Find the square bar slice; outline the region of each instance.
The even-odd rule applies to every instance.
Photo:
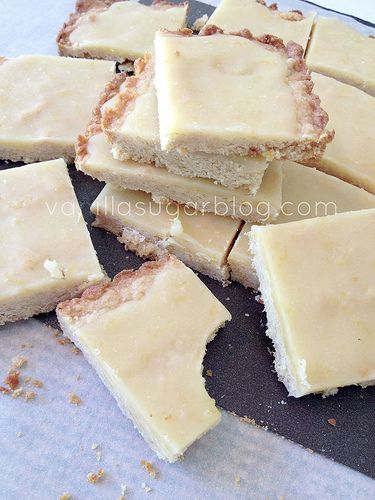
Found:
[[[329,117],[321,107],[319,99],[312,92],[313,85],[303,58],[303,48],[291,41],[285,46],[280,39],[268,34],[255,39],[247,29],[235,34],[224,34],[216,26],[206,26],[199,36],[193,36],[189,30],[172,33],[165,30],[157,32],[155,40],[155,81],[158,99],[160,138],[162,150],[180,149],[227,155],[255,156],[262,155],[268,159],[283,159],[298,160],[320,157],[333,134],[324,130]]]
[[[135,75],[131,77],[117,76],[106,89],[106,94],[101,101],[103,106],[102,113],[103,117],[102,122],[104,131],[112,146],[112,154],[116,159],[125,160],[129,159],[147,163],[152,163],[166,168],[173,173],[189,177],[198,177],[209,178],[229,188],[236,188],[244,185],[251,194],[255,194],[259,188],[268,163],[264,158],[256,157],[225,156],[218,154],[185,151],[162,151],[160,146],[157,97],[154,82],[154,58],[148,54],[141,59],[137,60],[135,64]]]
[[[148,52],[153,52],[153,44],[155,33],[158,29],[163,28],[174,30],[185,27],[188,7],[188,2],[180,3],[173,3],[166,0],[156,0],[149,6],[130,0],[77,0],[75,13],[71,14],[69,19],[58,34],[57,41],[60,55],[66,55],[76,57],[86,57],[115,60],[119,62],[132,61]]]
[[[80,136],[77,149],[76,165],[78,169],[95,178],[131,190],[140,190],[152,194],[155,200],[171,200],[183,204],[188,204],[199,211],[215,213],[217,215],[231,216],[236,218],[254,222],[265,222],[275,219],[278,215],[281,205],[281,190],[282,178],[280,168],[276,166],[271,167],[266,170],[261,186],[252,197],[246,187],[230,188],[216,183],[211,179],[195,177],[191,178],[172,173],[164,167],[156,167],[155,164],[139,163],[132,160],[115,160],[110,153],[110,148],[101,130],[101,126],[94,118],[88,127],[86,136]]]
[[[69,177],[65,162],[62,159],[0,171],[0,224],[2,237],[0,243],[0,324],[27,318],[39,313],[51,311],[61,301],[78,295],[87,287],[106,278],[99,263],[88,232]]]
[[[139,191],[124,190],[108,184],[102,191],[92,205],[91,210],[96,216],[94,225],[108,230],[114,233],[125,247],[143,258],[156,258],[161,257],[169,253],[174,255],[192,268],[217,280],[225,282],[229,279],[229,272],[227,262],[227,256],[243,222],[227,217],[216,216],[208,213],[203,214],[187,207],[173,203],[163,204],[154,202],[149,194]]]
[[[357,87],[370,94],[375,96],[375,39],[358,31],[348,24],[334,17],[327,18],[319,16],[314,27],[306,58],[306,62],[310,70],[331,77],[348,84]]]
[[[356,88],[320,74],[313,73],[312,78],[323,105],[329,114],[331,123],[335,130],[335,138],[327,147],[321,159],[317,162],[312,162],[311,164],[324,171],[365,189],[375,194],[375,98]]]
[[[29,162],[62,158],[69,163],[74,159],[74,150],[78,134],[83,132],[103,89],[113,76],[116,64],[108,61],[97,61],[38,55],[26,55],[11,59],[0,59],[0,159]]]
[[[217,8],[208,20],[207,24],[219,26],[226,32],[230,32],[239,31],[246,28],[250,30],[256,37],[265,34],[271,34],[280,38],[286,43],[291,40],[301,45],[305,51],[315,17],[315,13],[311,12],[305,17],[300,11],[294,10],[287,12],[278,11],[277,3],[272,3],[269,7],[264,0],[221,0]]]
[[[283,201],[279,215],[274,224],[279,224],[322,216],[333,215],[337,213],[375,208],[375,196],[366,191],[320,171],[292,162],[279,162],[283,176]],[[230,267],[232,280],[238,281],[247,287],[258,288],[259,282],[254,267],[252,266],[248,235],[253,225],[247,222],[243,227],[228,257],[228,263]]]
[[[157,262],[144,264],[138,271],[123,271],[109,284],[88,289],[81,298],[60,304],[57,309],[57,315],[64,333],[79,347],[117,401],[122,411],[133,420],[134,424],[147,442],[160,458],[172,462],[180,458],[188,447],[219,422],[220,414],[206,391],[202,370],[202,362],[207,344],[232,316],[192,271],[174,257],[170,256]]]
[[[268,333],[275,345],[275,367],[279,378],[286,386],[290,395],[298,397],[315,392],[334,393],[338,387],[355,384],[370,384],[375,378],[375,208],[285,224],[253,227],[250,234],[251,248],[254,255],[254,263],[260,282],[260,288],[267,313]]]

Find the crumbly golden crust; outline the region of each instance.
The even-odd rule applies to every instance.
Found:
[[[76,29],[77,25],[81,18],[89,13],[95,14],[107,10],[114,4],[123,1],[128,1],[126,0],[77,0],[75,12],[69,15],[68,21],[64,23],[56,38],[59,52],[60,55],[70,55],[70,49],[72,45],[70,41],[70,34]],[[178,4],[167,0],[154,0],[150,6],[151,8],[159,10],[166,10],[172,7],[181,7],[188,8],[188,2],[186,1]],[[91,58],[89,53],[84,53],[83,57]]]
[[[87,150],[87,145],[90,137],[102,132],[101,118],[102,116],[102,107],[106,102],[112,98],[118,93],[121,86],[129,76],[125,73],[120,73],[115,75],[111,81],[106,86],[103,92],[88,124],[86,129],[85,134],[78,136],[76,147],[76,156],[75,161],[77,166],[84,162],[88,153]]]
[[[171,265],[184,265],[172,255],[168,255],[156,261],[146,262],[137,270],[126,270],[122,271],[113,278],[112,282],[93,286],[85,290],[81,297],[66,301],[57,305],[56,312],[66,318],[67,317],[74,320],[102,309],[111,309],[116,307],[122,302],[130,300],[138,300],[143,297],[151,285],[156,275],[165,267]]]
[[[326,131],[325,128],[328,122],[328,114],[321,108],[319,97],[313,93],[313,89],[314,85],[311,79],[310,73],[303,58],[304,49],[299,45],[291,40],[285,45],[282,39],[270,34],[266,34],[256,37],[247,28],[237,32],[224,33],[222,29],[214,25],[206,25],[201,31],[198,36],[210,36],[215,35],[230,36],[239,36],[262,45],[269,50],[278,51],[286,58],[289,70],[288,81],[294,95],[297,107],[297,120],[299,128],[299,132],[302,137],[314,135],[317,140],[308,140],[303,146],[305,153],[305,157],[316,158],[322,154],[327,144],[333,140],[334,135],[334,131]],[[192,30],[186,29],[182,29],[175,31],[169,31],[164,29],[160,32],[179,36],[188,37],[194,36]],[[256,156],[263,153],[268,149],[272,149],[272,145],[265,144],[260,147],[250,149],[248,153],[251,156]],[[300,143],[297,142],[287,145],[288,148],[296,149],[301,148]]]
[[[285,20],[292,21],[300,21],[304,19],[306,19],[305,18],[302,12],[298,10],[293,10],[286,12],[282,12],[278,11],[278,5],[277,3],[273,3],[269,5],[264,1],[266,0],[256,0],[258,4],[259,4],[267,8],[271,11],[276,12]]]
[[[104,110],[102,114],[102,128],[106,133],[110,141],[113,134],[112,127],[117,120],[126,116],[128,110],[130,111],[135,101],[143,92],[142,88],[145,82],[151,81],[150,78],[153,74],[153,56],[149,54],[145,54],[143,58],[137,59],[134,64],[134,76],[128,77],[125,82],[114,103],[114,105],[109,108]]]

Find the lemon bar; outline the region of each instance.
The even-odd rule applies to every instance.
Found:
[[[101,129],[100,125],[95,117],[89,125],[85,136],[80,136],[77,149],[76,165],[78,169],[95,178],[131,190],[139,190],[152,194],[155,199],[161,199],[165,201],[174,201],[184,204],[188,204],[199,211],[212,213],[255,222],[265,222],[275,219],[278,215],[281,205],[281,186],[282,180],[280,168],[276,166],[270,167],[266,170],[261,186],[252,197],[246,187],[230,188],[220,185],[209,179],[196,177],[191,178],[172,173],[164,167],[157,167],[153,164],[142,163],[131,160],[120,161],[113,158],[110,152],[110,148]]]
[[[89,288],[81,298],[59,304],[56,313],[64,333],[79,347],[117,401],[124,414],[131,418],[143,437],[160,458],[173,462],[179,458],[191,444],[219,422],[220,414],[206,391],[202,371],[202,362],[207,344],[232,316],[192,271],[174,257],[170,256],[160,261],[146,264],[136,271],[124,271],[116,276],[111,284]]]
[[[112,154],[116,159],[125,160],[130,159],[146,163],[154,163],[158,166],[164,167],[171,172],[182,176],[209,178],[229,188],[236,188],[245,185],[250,194],[255,194],[259,188],[268,163],[262,157],[252,157],[228,156],[186,151],[162,151],[160,146],[157,99],[154,81],[154,60],[152,56],[146,55],[141,59],[137,60],[135,64],[135,75],[130,78],[118,76],[107,87],[106,96],[102,100],[103,128],[112,147]]]
[[[355,384],[371,384],[375,379],[375,237],[375,209],[369,209],[278,225],[254,226],[250,234],[251,248],[254,255],[253,261],[260,281],[260,288],[267,313],[268,333],[275,345],[275,367],[279,378],[285,385],[290,395],[297,397],[316,392],[332,394],[340,387]]]
[[[65,162],[61,159],[0,171],[0,221],[2,237],[0,243],[0,324],[27,318],[39,313],[51,311],[61,301],[78,295],[88,286],[104,280],[105,276],[98,261],[69,177]]]
[[[147,52],[152,52],[155,32],[160,28],[165,28],[173,30],[183,28],[186,24],[188,3],[174,3],[163,0],[156,0],[149,6],[130,0],[78,0],[75,13],[71,14],[69,19],[58,34],[57,41],[60,55],[66,55],[76,57],[86,57],[115,60],[119,62],[133,61]]]
[[[305,17],[299,10],[294,10],[287,12],[278,11],[277,4],[273,2],[269,7],[264,0],[222,0],[206,24],[219,26],[226,32],[234,32],[246,28],[250,30],[255,36],[259,36],[263,34],[271,34],[276,36],[287,42],[292,40],[302,46],[305,51],[315,17],[315,13],[311,12]]]
[[[92,205],[91,210],[97,217],[93,225],[109,230],[118,236],[119,241],[125,245],[126,249],[133,251],[143,258],[159,258],[169,253],[176,256],[186,264],[198,271],[220,281],[227,281],[229,277],[229,271],[226,258],[243,222],[227,217],[217,216],[207,213],[203,214],[190,208],[173,203],[163,204],[154,202],[149,194],[139,191],[125,190],[108,184],[102,191]]]
[[[115,69],[115,64],[108,61],[97,61],[38,55],[26,55],[11,59],[0,58],[0,158],[15,161],[31,162],[61,158],[70,163],[74,158],[75,143],[78,135],[84,131],[93,109],[105,85],[112,79]]]
[[[306,58],[307,65],[311,71],[320,73],[359,88],[375,97],[375,60],[374,56],[375,48],[375,42],[374,38],[361,33],[351,26],[333,17],[329,18],[322,17],[318,17],[313,31]]]
[[[375,208],[375,196],[361,189],[332,176],[311,168],[296,163],[284,161],[280,163],[283,175],[283,201],[279,216],[274,223],[279,224],[317,217],[333,215],[337,213]],[[228,257],[228,263],[230,267],[232,280],[238,281],[247,287],[258,288],[259,282],[254,267],[252,266],[248,235],[253,225],[246,223],[243,227]]]
[[[227,155],[234,154],[245,156],[262,155],[268,159],[284,159],[297,160],[320,157],[333,134],[324,130],[329,117],[320,106],[320,101],[312,92],[312,83],[306,66],[302,58],[303,48],[291,41],[285,46],[280,39],[270,35],[254,38],[248,30],[235,34],[225,34],[216,26],[206,26],[199,36],[193,36],[189,29],[173,33],[163,30],[157,32],[155,40],[155,82],[158,100],[160,137],[162,150],[180,149]]]
[[[335,138],[328,146],[321,159],[317,162],[311,163],[318,168],[363,188],[375,194],[375,98],[356,88],[319,74],[313,73],[312,78],[323,105],[329,114],[331,123],[335,130]]]

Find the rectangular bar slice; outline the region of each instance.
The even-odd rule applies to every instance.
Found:
[[[322,216],[333,215],[337,213],[375,208],[375,196],[359,188],[319,171],[296,163],[284,161],[280,163],[283,175],[283,201],[279,216],[274,223],[279,224]],[[251,254],[249,248],[248,234],[251,229],[252,225],[247,222],[243,227],[228,257],[228,263],[230,267],[232,280],[238,281],[247,287],[258,288],[259,282],[254,268],[251,263]]]
[[[229,188],[244,186],[254,195],[259,188],[268,163],[263,158],[257,157],[224,156],[217,154],[209,154],[200,152],[180,151],[162,151],[160,146],[157,99],[154,83],[154,58],[148,54],[141,59],[137,60],[135,64],[135,77],[116,77],[106,89],[106,94],[101,101],[103,108],[102,112],[103,116],[102,125],[108,139],[112,145],[112,154],[116,159],[125,160],[130,159],[166,167],[170,172],[189,177],[201,177],[211,179]]]
[[[125,244],[126,249],[133,251],[143,258],[157,258],[170,253],[175,255],[186,264],[198,271],[220,281],[227,281],[229,277],[229,271],[227,263],[227,256],[243,222],[227,217],[216,216],[212,214],[203,214],[187,207],[178,205],[174,203],[162,204],[154,202],[149,194],[139,191],[124,190],[108,184],[102,191],[92,205],[91,210],[96,216],[94,225],[108,230],[117,235],[120,242]]]
[[[88,232],[69,177],[65,162],[62,159],[0,171],[0,227],[2,236],[0,242],[0,324],[27,318],[36,314],[50,311],[61,301],[78,295],[87,287],[106,278],[99,263]]]
[[[336,79],[359,88],[375,97],[375,60],[374,56],[375,48],[375,39],[358,31],[348,24],[341,21],[334,17],[327,18],[319,16],[314,27],[306,58],[306,62],[310,70]]]
[[[202,370],[202,362],[207,344],[231,316],[227,310],[190,269],[172,256],[159,261],[145,264],[136,271],[124,271],[117,275],[110,284],[89,288],[81,298],[59,304],[56,315],[65,334],[81,349],[117,402],[124,414],[131,418],[143,437],[160,458],[172,462],[180,458],[188,447],[219,422],[220,414],[206,391]]]
[[[180,3],[173,3],[166,0],[156,0],[149,6],[130,0],[77,0],[75,13],[71,14],[69,20],[63,26],[57,37],[57,42],[60,55],[66,55],[76,57],[88,57],[115,60],[120,62],[133,61],[145,53],[153,52],[153,44],[155,32],[162,27],[173,30],[185,27],[188,7],[188,2]]]
[[[74,158],[75,144],[78,134],[83,132],[103,88],[113,76],[116,64],[108,61],[94,61],[39,55],[26,55],[11,59],[0,58],[0,159],[29,162],[59,158],[64,158],[69,164]]]
[[[301,45],[305,51],[315,17],[315,13],[311,12],[305,17],[299,10],[294,10],[287,12],[278,11],[277,3],[273,3],[268,6],[264,0],[221,0],[218,6],[207,22],[208,25],[215,25],[220,27],[226,32],[230,32],[239,31],[246,28],[250,30],[256,37],[265,34],[271,34],[280,38],[286,43],[291,40]]]
[[[319,74],[313,73],[312,78],[323,105],[329,114],[331,123],[335,130],[335,138],[328,146],[321,159],[317,162],[312,162],[316,167],[365,189],[375,194],[375,98],[356,88]]]
[[[155,81],[158,99],[160,137],[162,150],[180,149],[227,155],[234,154],[245,156],[261,155],[268,159],[288,158],[295,161],[321,156],[327,143],[331,141],[333,134],[324,130],[329,118],[320,106],[318,97],[312,93],[313,85],[303,58],[303,48],[291,41],[285,46],[280,39],[268,34],[255,39],[247,29],[235,34],[224,34],[216,26],[208,26],[197,36],[193,36],[188,29],[173,33],[163,30],[157,32],[155,40]]]
[[[280,168],[276,166],[269,167],[266,171],[261,186],[252,197],[246,187],[230,188],[220,185],[209,179],[196,177],[191,178],[175,174],[162,167],[157,167],[153,164],[140,163],[129,160],[115,160],[110,153],[110,148],[101,129],[100,125],[95,119],[89,126],[85,136],[80,136],[77,149],[76,165],[78,169],[93,177],[116,185],[126,189],[143,191],[152,194],[154,199],[172,200],[182,204],[188,204],[199,211],[215,213],[217,215],[229,216],[253,222],[265,222],[275,219],[278,215],[281,204],[281,188],[282,178]]]
[[[254,263],[260,282],[260,288],[267,313],[268,335],[273,341],[275,348],[275,367],[280,381],[284,383],[290,395],[297,397],[316,392],[334,393],[338,387],[355,384],[370,384],[375,380],[375,235],[375,209],[370,209],[285,224],[253,227],[250,234]]]

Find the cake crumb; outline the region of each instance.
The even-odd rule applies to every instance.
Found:
[[[20,397],[24,395],[24,391],[22,387],[20,387],[18,388],[14,390],[13,390],[12,394],[12,398],[16,398],[15,399]]]
[[[101,467],[96,474],[92,472],[88,473],[86,477],[88,482],[92,484],[96,484],[99,481],[104,477],[104,471]]]
[[[1,386],[0,387],[0,392],[4,394],[10,394],[11,392],[11,390],[5,387]]]
[[[43,382],[37,379],[32,379],[31,382],[31,384],[35,387],[39,388],[43,387]]]
[[[100,461],[102,457],[102,453],[100,447],[101,446],[97,443],[93,443],[91,447],[91,449],[95,451],[96,455],[97,462],[98,461]]]
[[[147,484],[143,482],[141,485],[142,489],[147,493],[150,493],[152,490],[152,488],[147,485]]]
[[[241,478],[238,474],[235,478],[235,484],[238,488],[240,486],[241,482]]]
[[[155,479],[157,476],[157,472],[152,463],[143,459],[140,462],[143,467],[152,479]]]
[[[21,432],[17,432],[16,436],[19,438],[23,436],[23,433]]]
[[[71,500],[73,498],[71,494],[66,492],[64,492],[59,498],[59,500]]]
[[[205,14],[195,20],[192,26],[192,29],[195,31],[200,31],[208,21],[208,17],[207,14]]]
[[[68,395],[69,403],[75,405],[80,405],[82,401],[80,397],[73,393],[69,393]]]
[[[64,337],[57,339],[57,341],[60,345],[64,345],[71,344],[71,342],[68,338]]]
[[[78,355],[81,354],[81,350],[79,348],[75,347],[74,346],[71,350],[74,354]]]
[[[36,393],[33,391],[25,391],[24,394],[25,399],[28,400],[32,400],[36,398]]]
[[[255,301],[259,303],[260,304],[264,304],[263,298],[262,298],[261,294],[259,294],[255,296]]]
[[[27,358],[23,356],[16,356],[16,357],[12,359],[12,367],[18,369],[24,366],[27,362]]]
[[[213,375],[213,371],[211,369],[207,369],[206,372],[206,374],[208,377],[212,377]]]
[[[329,418],[327,421],[329,425],[333,426],[334,427],[336,426],[337,422],[335,418]]]
[[[4,381],[5,384],[9,386],[12,391],[13,391],[18,387],[19,383],[19,371],[12,369],[10,370],[9,370],[8,374]]]

